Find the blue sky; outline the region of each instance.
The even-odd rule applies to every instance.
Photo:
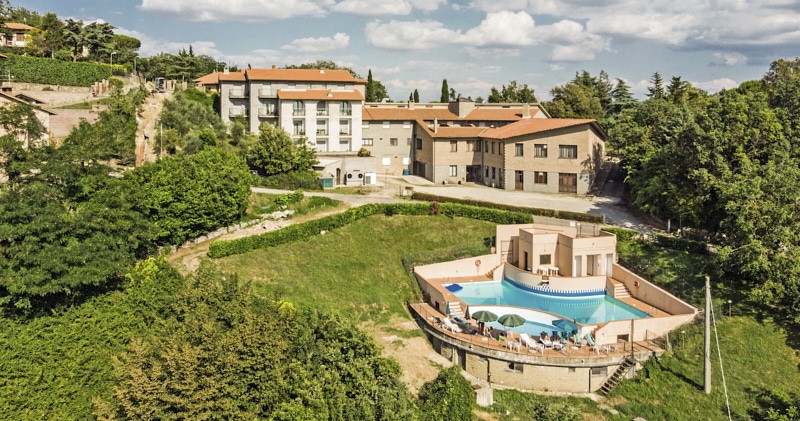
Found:
[[[195,51],[239,66],[268,67],[326,59],[348,66],[365,76],[368,69],[386,85],[393,100],[406,100],[410,92],[418,88],[423,101],[438,100],[443,77],[463,96],[487,96],[490,88],[515,80],[533,87],[539,100],[548,99],[550,89],[571,79],[576,71],[587,70],[596,75],[603,69],[613,78],[624,78],[641,97],[653,72],[659,71],[666,79],[675,74],[712,93],[764,75],[773,59],[800,55],[800,0],[649,0],[339,0],[12,0],[12,5],[87,21],[101,19],[117,27],[116,31],[142,39],[141,56],[176,51],[191,44]]]

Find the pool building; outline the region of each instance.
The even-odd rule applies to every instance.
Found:
[[[414,272],[423,293],[423,302],[411,306],[418,323],[422,326],[436,351],[474,376],[490,384],[525,390],[584,392],[608,391],[622,377],[635,375],[636,366],[649,357],[664,352],[655,341],[696,317],[697,309],[619,265],[616,258],[616,235],[600,229],[599,225],[537,217],[533,224],[498,226],[492,254],[477,257],[415,267]],[[480,323],[469,318],[477,313],[491,318]],[[517,322],[505,323],[511,316]]]

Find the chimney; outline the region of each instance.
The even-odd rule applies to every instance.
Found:
[[[327,94],[327,97],[333,97],[333,93],[329,90]]]
[[[223,71],[223,75],[224,74],[226,75],[230,73],[229,68],[228,66],[225,66]]]
[[[433,133],[437,133],[438,131],[438,119],[436,118],[434,118],[433,125]]]
[[[413,101],[409,101],[408,104],[408,109],[410,110],[414,110],[415,108],[415,102]]]
[[[523,105],[522,114],[522,118],[525,119],[529,119],[531,118],[530,109],[530,104],[528,103],[524,103]]]
[[[324,74],[325,72],[325,70],[323,69],[318,70],[320,71],[320,74]]]

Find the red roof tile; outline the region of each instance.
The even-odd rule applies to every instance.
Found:
[[[3,25],[8,28],[14,30],[30,30],[34,29],[34,28],[28,25],[21,23],[9,22],[5,22]]]
[[[364,98],[359,91],[344,91],[322,90],[290,90],[282,89],[278,91],[278,98],[290,100],[329,100],[352,101],[363,101]]]
[[[248,80],[264,80],[287,81],[310,82],[349,82],[359,84],[363,84],[367,82],[362,79],[355,79],[350,72],[345,70],[296,69],[259,68],[255,69],[250,69],[246,71]]]
[[[436,119],[446,121],[455,121],[459,120],[458,116],[452,113],[447,108],[417,108],[413,109],[403,108],[376,108],[364,107],[362,118],[365,121],[397,121],[432,120]]]
[[[538,119],[532,118],[518,121],[501,127],[488,130],[482,134],[482,137],[497,139],[505,139],[563,128],[577,126],[586,124],[590,124],[602,132],[595,119]]]

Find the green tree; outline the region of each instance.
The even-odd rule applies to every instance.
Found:
[[[470,421],[472,420],[472,409],[475,405],[475,393],[469,381],[462,376],[459,367],[454,366],[443,370],[439,374],[434,380],[424,384],[420,390],[419,399],[420,419],[424,421],[431,420],[431,421],[444,419]]]
[[[365,98],[366,102],[376,102],[374,82],[372,75],[371,68],[368,72],[367,82],[365,89]]]
[[[55,52],[61,49],[64,45],[65,40],[64,39],[65,25],[53,12],[45,14],[42,18],[41,28],[44,32],[44,52],[52,58],[55,58]]]
[[[442,83],[440,101],[442,103],[446,103],[450,101],[450,92],[447,81],[446,79],[443,79]]]
[[[663,79],[659,72],[655,72],[651,78],[651,82],[652,86],[648,87],[648,91],[647,96],[654,99],[661,99],[665,97],[663,82],[664,84]]]
[[[503,85],[500,91],[493,87],[492,86],[487,102],[492,103],[501,103],[505,102],[516,103],[533,103],[537,102],[534,92],[526,83],[520,86],[516,80],[511,80],[508,85]]]
[[[72,19],[67,19],[64,29],[63,36],[64,44],[69,47],[72,56],[72,60],[76,62],[80,55],[85,42],[85,34],[83,30],[83,21],[80,20],[76,21]]]
[[[623,110],[634,106],[637,104],[637,100],[635,99],[630,91],[630,87],[623,79],[617,78],[616,83],[611,92],[611,97],[612,101],[608,108],[608,113],[613,115],[619,113]]]
[[[578,83],[571,82],[563,86],[555,87],[550,91],[554,99],[545,105],[550,114],[554,117],[559,118],[571,118],[600,119],[604,116],[602,105],[599,99],[593,93],[590,89]]]
[[[267,124],[261,124],[258,137],[250,147],[246,154],[248,164],[262,175],[269,176],[294,172],[303,172],[310,171],[312,166],[318,162],[315,151],[307,146],[304,137],[296,144],[289,135],[283,129]]]
[[[669,84],[666,89],[666,98],[673,102],[679,102],[686,99],[690,85],[688,82],[682,80],[681,76],[673,76]]]
[[[413,93],[413,100],[415,103],[419,103],[420,101],[419,93],[417,89],[415,89]]]
[[[250,194],[250,176],[248,168],[242,159],[232,153],[215,148],[206,148],[194,155],[179,154],[173,157],[166,157],[154,163],[147,164],[127,174],[124,179],[135,189],[142,192],[143,196],[136,204],[138,210],[154,223],[156,230],[156,238],[159,244],[179,244],[190,238],[199,236],[223,226],[236,222],[245,214]]]

